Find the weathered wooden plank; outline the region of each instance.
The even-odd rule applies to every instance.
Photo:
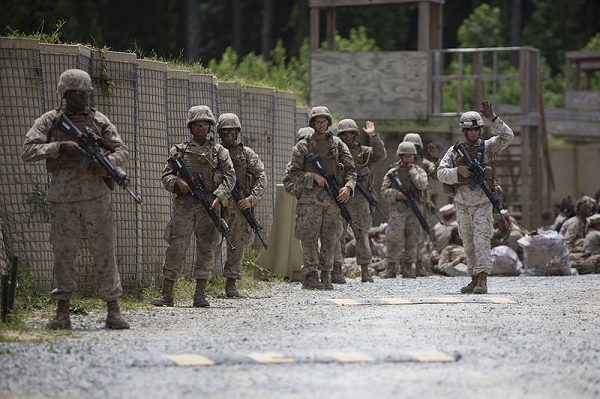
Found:
[[[331,52],[312,53],[311,62],[311,104],[327,105],[333,113],[341,117],[384,119],[406,118],[411,119],[425,116],[427,112],[427,85],[428,57],[427,52],[377,52],[353,53]]]

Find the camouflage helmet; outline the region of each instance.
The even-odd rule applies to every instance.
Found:
[[[419,147],[419,148],[423,148],[423,145],[422,140],[419,134],[415,133],[408,133],[403,137],[403,142],[410,142]]]
[[[217,126],[217,131],[224,129],[233,128],[241,130],[241,126],[240,121],[237,115],[232,113],[224,113],[219,116]]]
[[[305,138],[314,133],[314,129],[311,127],[301,127],[297,132],[297,136],[296,134],[297,140],[298,141],[299,141]]]
[[[356,123],[353,119],[343,119],[338,123],[337,127],[337,131],[338,137],[341,133],[346,132],[352,132],[358,135],[359,131],[358,127]]]
[[[323,116],[327,118],[328,120],[328,126],[329,128],[332,124],[332,118],[330,112],[328,108],[324,106],[316,106],[312,108],[311,109],[308,114],[309,117],[308,122],[309,126],[314,127],[313,124],[313,120],[319,116]]]
[[[475,111],[468,111],[461,114],[459,122],[459,126],[461,130],[468,128],[478,127],[482,128],[484,125],[483,119],[479,113]]]
[[[402,155],[406,154],[413,155],[417,155],[417,153],[415,145],[411,142],[401,142],[398,146],[396,153],[396,156],[399,157]]]
[[[192,106],[189,110],[186,124],[189,129],[192,123],[199,121],[207,121],[211,123],[211,125],[215,125],[216,123],[215,119],[211,110],[208,106],[204,105],[198,106]]]
[[[82,70],[78,69],[68,69],[63,72],[60,76],[59,81],[57,87],[57,91],[61,98],[64,97],[65,93],[70,90],[75,90],[89,92],[93,91],[92,83],[90,75],[86,72]]]

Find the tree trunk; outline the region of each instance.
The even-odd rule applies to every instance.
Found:
[[[511,11],[511,17],[510,19],[511,23],[511,27],[510,46],[519,46],[520,42],[520,35],[522,16],[522,0],[512,0]]]
[[[262,54],[265,59],[270,59],[270,51],[273,46],[273,22],[274,0],[263,0],[262,24],[261,37],[261,42]]]
[[[200,0],[185,0],[185,6],[183,7],[185,24],[185,29],[186,35],[184,41],[185,44],[184,53],[187,59],[192,62],[198,60],[200,55],[201,37]]]
[[[238,55],[241,54],[241,0],[233,0],[232,3],[232,45],[234,50]]]

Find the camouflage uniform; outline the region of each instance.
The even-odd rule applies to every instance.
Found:
[[[348,147],[356,168],[357,184],[360,184],[374,196],[376,196],[373,181],[373,175],[371,169],[371,165],[381,160],[385,159],[387,155],[383,141],[377,134],[368,135],[369,145],[363,145],[356,141],[350,145]],[[372,225],[371,212],[369,203],[361,193],[357,192],[346,204],[353,221],[359,226],[360,230],[359,234],[355,233],[356,247],[356,261],[364,270],[371,263],[372,257],[368,232]],[[354,120],[348,119],[343,119],[338,124],[338,137],[343,133],[349,131],[354,132],[358,136],[358,128]],[[343,255],[346,242],[342,234],[337,247],[334,260],[334,270],[340,269],[343,262]],[[348,223],[342,217],[342,231],[346,231],[348,227]],[[363,280],[371,280],[365,274]]]
[[[164,167],[161,179],[165,189],[169,192],[177,194],[174,204],[171,219],[167,226],[164,236],[169,245],[166,251],[163,272],[165,279],[175,281],[182,271],[186,253],[190,243],[191,234],[195,232],[196,240],[196,250],[195,263],[193,272],[196,279],[209,279],[214,266],[214,249],[220,239],[220,234],[202,205],[192,198],[191,194],[179,192],[175,183],[178,178],[169,162]],[[174,146],[170,149],[170,156],[180,152],[191,173],[198,173],[205,179],[209,188],[208,197],[211,202],[217,197],[221,202],[222,206],[227,206],[230,192],[235,182],[235,173],[231,159],[227,150],[222,146],[209,139],[202,145],[193,139]]]
[[[354,190],[356,178],[355,167],[350,153],[346,145],[337,137],[328,131],[323,140],[315,140],[315,132],[300,140],[293,148],[290,164],[286,171],[285,181],[294,183],[299,198],[296,213],[296,220],[295,237],[301,241],[304,262],[303,267],[303,272],[307,278],[318,271],[321,256],[322,267],[325,272],[329,272],[333,269],[334,249],[341,232],[340,213],[337,205],[325,189],[317,184],[314,177],[317,171],[307,157],[312,154],[318,154],[324,162],[327,171],[335,173],[340,163],[343,167],[345,172],[345,180],[342,184]]]
[[[596,214],[588,218],[588,222],[590,225],[590,229],[585,238],[583,244],[583,252],[579,253],[571,253],[571,258],[572,266],[577,269],[580,274],[593,273],[600,273],[600,214]]]
[[[428,189],[428,180],[426,172],[415,163],[409,170],[400,160],[384,175],[381,191],[382,196],[390,203],[390,210],[389,226],[387,230],[385,240],[387,252],[386,262],[388,271],[385,277],[395,277],[395,268],[397,263],[401,263],[403,276],[412,276],[412,264],[416,261],[419,238],[418,229],[422,229],[417,218],[405,201],[396,201],[398,191],[393,184],[390,175],[398,174],[405,188],[413,194],[416,201],[421,201],[422,191]],[[401,156],[401,146],[408,144],[412,145],[415,155],[414,145],[410,143],[401,143],[398,148],[397,157]]]
[[[467,165],[454,147],[450,147],[441,161],[437,173],[439,181],[448,185],[453,185],[455,189],[454,203],[456,207],[460,234],[466,254],[470,275],[474,277],[472,287],[476,285],[475,276],[486,276],[486,293],[487,291],[487,277],[490,273],[492,268],[491,249],[490,242],[493,232],[492,204],[481,188],[470,178],[459,178],[458,167]],[[492,171],[490,186],[494,189],[495,183],[493,179],[493,167],[498,154],[510,145],[514,138],[513,130],[494,114],[491,125],[492,131],[497,135],[483,142],[480,138],[475,145],[469,145],[465,143],[468,151],[473,159],[481,156],[480,163]],[[470,122],[475,127],[483,128],[483,120],[479,114],[473,111],[464,113],[461,117],[461,128]],[[472,117],[473,121],[465,119]]]
[[[453,277],[458,276],[468,276],[468,267],[462,262],[455,264],[455,261],[465,256],[464,248],[460,245],[456,244],[447,244],[441,252],[437,263],[433,266],[433,270],[437,273]]]
[[[57,91],[66,100],[60,108],[46,112],[36,120],[28,132],[23,146],[22,159],[26,162],[44,160],[49,176],[48,200],[51,205],[51,223],[50,236],[54,257],[54,272],[57,286],[51,293],[58,301],[56,317],[47,324],[48,329],[70,329],[69,302],[76,290],[76,260],[83,233],[86,232],[89,248],[94,258],[96,283],[99,297],[107,302],[108,313],[105,327],[112,329],[129,329],[129,324],[122,319],[117,299],[122,295],[122,287],[115,255],[115,241],[116,231],[110,196],[114,184],[93,159],[86,170],[79,170],[84,153],[78,145],[77,139],[57,122],[62,115],[66,115],[80,131],[85,132],[88,127],[99,138],[98,145],[106,152],[108,160],[119,170],[128,160],[128,152],[115,127],[106,116],[88,105],[88,93],[93,91],[90,76],[85,71],[74,69],[64,71],[60,76]]]
[[[72,114],[63,107],[47,112],[37,119],[27,134],[23,149],[22,159],[26,162],[45,160],[50,179],[48,198],[51,205],[51,221],[50,240],[53,246],[55,279],[58,287],[52,291],[52,295],[58,300],[69,300],[76,290],[76,259],[82,236],[82,228],[86,231],[91,253],[94,257],[96,278],[99,297],[106,301],[113,301],[121,296],[122,290],[120,278],[116,263],[114,238],[116,234],[114,218],[111,205],[109,184],[99,168],[90,166],[85,174],[78,171],[80,158],[73,159],[59,152],[61,142],[75,139],[56,122],[63,113],[83,132],[86,126],[92,128],[101,138],[101,146],[110,153],[108,157],[114,166],[122,166],[128,159],[128,152],[115,127],[104,114],[89,107],[78,113]]]
[[[243,193],[244,198],[248,198],[252,205],[252,210],[257,205],[265,191],[267,178],[266,177],[264,165],[257,154],[250,148],[240,143],[231,146],[227,146],[223,141],[224,146],[228,151],[234,167],[237,181]],[[232,251],[228,247],[227,258],[224,268],[224,276],[228,278],[237,279],[241,278],[241,266],[244,255],[245,247],[250,244],[254,236],[254,232],[249,226],[240,208],[230,198],[230,204],[225,210],[226,219],[230,229],[230,240],[237,251]],[[219,125],[218,130],[221,128],[222,122],[233,116],[239,126],[239,119],[233,114],[222,114],[219,119]]]

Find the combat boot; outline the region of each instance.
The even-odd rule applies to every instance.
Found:
[[[403,262],[402,265],[402,277],[405,278],[416,278],[416,276],[412,268],[412,263],[408,262]]]
[[[369,265],[367,264],[362,264],[361,267],[361,282],[374,282],[373,278],[370,275],[369,269]]]
[[[207,283],[207,279],[196,279],[196,287],[193,300],[193,307],[210,307],[209,303],[205,295],[205,290]]]
[[[175,281],[166,279],[163,280],[162,292],[160,296],[151,300],[150,302],[152,305],[162,307],[162,306],[173,307],[174,305],[174,296],[173,294]]]
[[[333,267],[332,276],[331,280],[333,284],[346,284],[346,281],[344,277],[342,269],[342,265],[334,263]]]
[[[65,300],[58,300],[57,308],[55,317],[47,323],[46,328],[52,330],[61,330],[59,329],[70,330],[71,328],[71,323],[69,313],[69,299]]]
[[[383,274],[382,278],[395,278],[397,277],[396,266],[395,262],[386,262],[385,271],[384,276]]]
[[[234,278],[227,278],[225,289],[226,295],[229,298],[239,298],[240,296],[236,288],[236,279]]]
[[[305,278],[301,288],[306,289],[310,289],[323,290],[325,289],[325,285],[320,282],[318,276],[318,272],[316,271],[306,273]]]
[[[327,290],[333,290],[333,287],[331,277],[331,272],[329,271],[321,271],[321,282],[324,286],[324,289]]]
[[[417,261],[416,264],[416,277],[427,277],[431,275],[427,272],[421,261]]]
[[[467,293],[473,293],[473,291],[475,287],[477,284],[477,276],[473,275],[472,278],[471,282],[467,285],[461,288],[460,292],[464,294]]]
[[[488,274],[484,272],[481,272],[476,275],[477,282],[476,285],[473,289],[473,293],[478,294],[487,294],[488,290],[487,289],[487,278]]]
[[[130,325],[122,318],[119,307],[118,303],[115,299],[114,301],[107,301],[107,317],[105,323],[106,328],[118,330],[123,329],[129,329]]]

